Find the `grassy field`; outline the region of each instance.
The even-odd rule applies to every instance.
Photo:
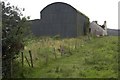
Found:
[[[26,60],[24,58],[24,65],[22,69],[21,60],[21,53],[18,57],[15,62],[14,67],[15,72],[14,77],[36,78],[117,78],[118,76],[118,37],[113,36],[99,37],[94,37],[88,38],[87,36],[83,36],[85,37],[73,38],[59,39],[46,37],[42,38],[37,38],[31,39],[28,41],[27,41],[24,52],[24,57],[26,56],[30,63],[30,59],[28,51],[31,50],[33,59],[33,68],[29,66]],[[23,70],[23,75],[21,75],[21,74]],[[60,54],[63,53],[62,55]]]

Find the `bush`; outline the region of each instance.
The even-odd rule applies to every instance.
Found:
[[[2,20],[3,18],[2,23],[2,59],[3,63],[2,61],[3,65],[2,63],[3,70],[2,68],[3,73],[3,77],[6,78],[12,77],[12,67],[13,59],[15,59],[19,52],[24,49],[24,37],[26,34],[26,30],[28,30],[27,18],[23,17],[24,18],[21,18],[22,14],[20,9],[19,8],[14,6],[10,6],[9,2],[6,6],[5,2],[1,2],[0,4],[2,4]],[[24,12],[24,9],[23,10]]]

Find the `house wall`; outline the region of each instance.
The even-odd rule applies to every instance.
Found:
[[[93,21],[93,22],[90,23],[91,33],[93,35],[102,35],[102,36],[106,35],[106,30],[105,30]]]

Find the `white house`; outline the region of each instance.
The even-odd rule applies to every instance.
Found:
[[[107,35],[107,28],[106,21],[103,22],[105,23],[101,26],[97,24],[97,21],[92,21],[90,24],[90,33],[93,35],[99,36],[103,36]]]

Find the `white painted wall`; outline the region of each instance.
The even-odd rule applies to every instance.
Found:
[[[96,23],[97,22],[92,21],[90,24],[90,29],[91,29],[90,33],[93,35],[100,36],[100,35],[104,36],[107,35],[107,27],[106,23],[104,23],[105,29],[105,30]]]

